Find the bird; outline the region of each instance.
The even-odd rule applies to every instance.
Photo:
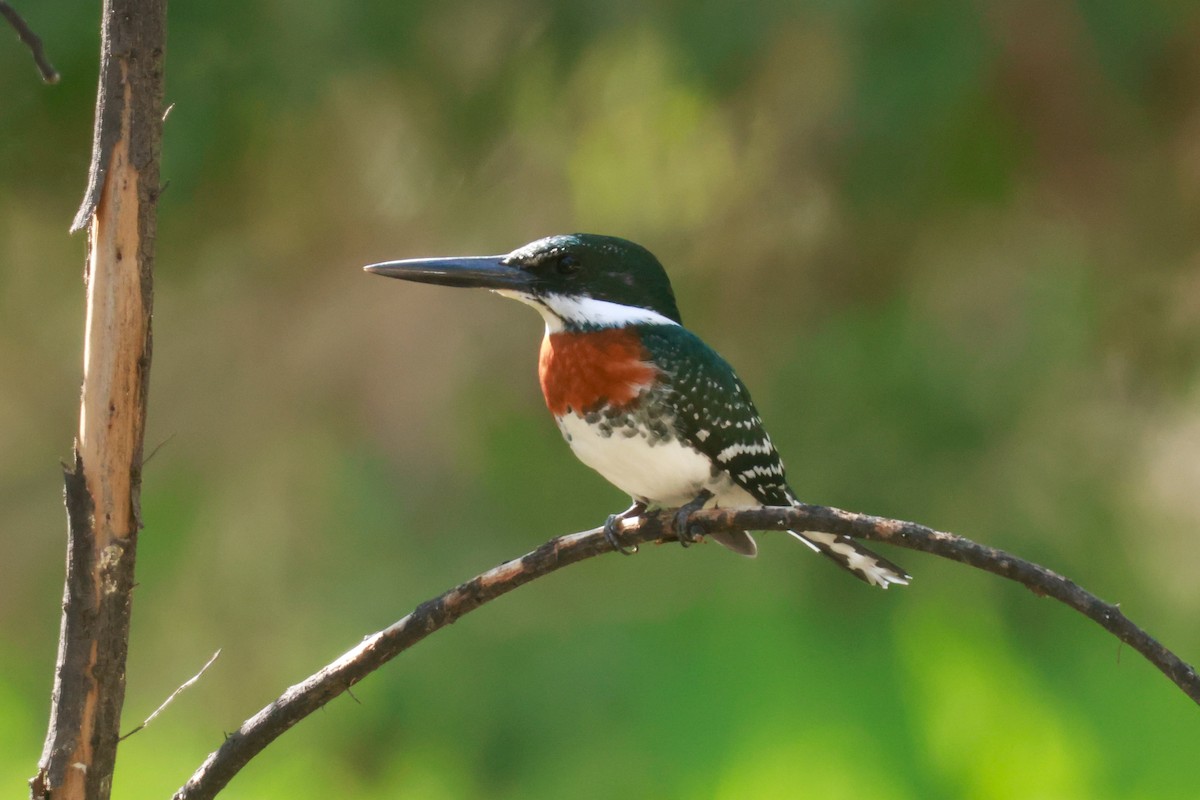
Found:
[[[420,283],[488,290],[534,307],[546,324],[538,361],[538,375],[545,402],[566,442],[579,459],[633,499],[629,510],[609,516],[603,530],[614,549],[628,553],[617,537],[620,520],[655,510],[677,508],[676,529],[685,547],[695,537],[686,524],[687,516],[702,507],[794,506],[800,503],[786,480],[784,466],[746,387],[729,363],[683,325],[671,284],[663,265],[649,250],[624,238],[575,232],[544,237],[503,255],[407,259],[364,266],[368,273]],[[909,584],[910,574],[848,537],[823,532],[788,531],[791,535],[874,587]],[[711,538],[736,553],[753,558],[759,549],[750,532],[711,532]]]

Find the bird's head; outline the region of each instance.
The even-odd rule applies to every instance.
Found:
[[[487,288],[538,308],[551,330],[600,328],[637,324],[680,324],[680,318],[668,277],[656,257],[640,245],[615,237],[592,234],[565,234],[539,239],[505,255],[401,260],[368,265],[365,271],[416,282],[461,287]]]

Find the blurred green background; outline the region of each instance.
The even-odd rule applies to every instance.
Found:
[[[1190,0],[747,2],[213,2],[171,4],[165,133],[150,424],[126,721],[130,729],[220,647],[221,660],[154,725],[121,745],[115,798],[167,797],[223,737],[282,690],[431,595],[554,535],[593,526],[627,500],[573,459],[541,404],[534,371],[541,321],[526,308],[488,295],[389,282],[361,274],[360,265],[385,258],[501,252],[548,233],[582,230],[623,235],[651,247],[671,271],[686,322],[740,368],[805,500],[920,521],[1040,560],[1115,603],[1189,661],[1200,651],[1200,7]],[[917,577],[907,590],[871,591],[788,540],[768,533],[754,562],[713,547],[645,549],[637,558],[598,558],[509,595],[418,646],[282,738],[230,785],[229,798],[1194,798],[1200,781],[1198,708],[1155,670],[1089,621],[1014,584],[915,553],[890,553]],[[0,36],[0,746],[1,791],[19,797],[41,751],[55,651],[65,528],[59,469],[76,427],[85,237],[65,233],[84,190],[96,80],[99,4],[17,2],[64,78],[47,88],[14,35]]]

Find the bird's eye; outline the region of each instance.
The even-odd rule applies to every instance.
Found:
[[[556,263],[556,270],[560,275],[567,276],[572,275],[580,271],[582,267],[577,258],[568,254],[560,257]]]

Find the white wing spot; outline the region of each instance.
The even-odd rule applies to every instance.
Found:
[[[756,444],[745,444],[739,443],[728,446],[718,453],[717,460],[724,462],[741,455],[770,455],[773,451],[773,446],[768,438]]]

